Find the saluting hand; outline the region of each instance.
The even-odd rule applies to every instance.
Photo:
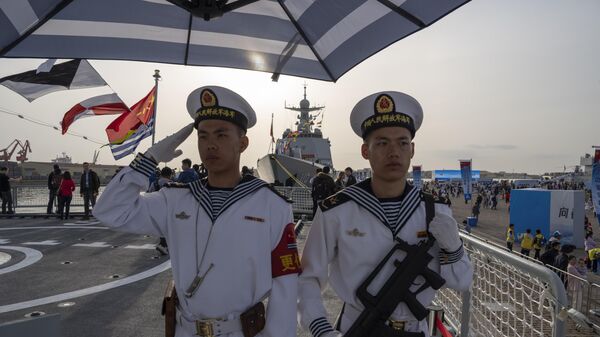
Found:
[[[158,142],[151,147],[146,151],[145,155],[150,157],[157,162],[168,162],[175,158],[179,156],[183,153],[180,149],[176,149],[180,144],[184,142],[193,131],[193,123],[190,123],[177,132],[169,136]]]
[[[444,214],[436,214],[429,226],[429,231],[438,242],[440,248],[448,252],[455,252],[461,247],[462,243],[459,236],[457,224],[455,220],[451,216]]]

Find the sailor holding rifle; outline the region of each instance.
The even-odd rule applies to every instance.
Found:
[[[303,271],[299,284],[299,315],[301,325],[316,337],[349,336],[420,336],[427,337],[426,308],[442,285],[458,290],[467,290],[472,282],[473,269],[460,239],[457,226],[446,200],[426,194],[407,182],[407,173],[415,147],[413,139],[423,120],[423,112],[419,103],[412,97],[400,92],[389,91],[372,94],[358,102],[351,113],[351,125],[355,133],[363,139],[361,150],[362,158],[369,160],[373,177],[349,187],[323,201],[314,219],[302,256]],[[328,282],[345,305],[334,327],[328,320],[321,293]]]

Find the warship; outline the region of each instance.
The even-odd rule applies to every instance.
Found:
[[[316,169],[326,166],[333,168],[329,139],[324,137],[320,128],[325,106],[311,105],[306,96],[306,85],[304,85],[304,98],[299,102],[299,106],[283,106],[287,110],[296,113],[295,131],[289,128],[284,131],[282,137],[271,143],[270,153],[259,159],[257,163],[257,170],[260,178],[276,185],[310,186],[309,181],[315,174]]]

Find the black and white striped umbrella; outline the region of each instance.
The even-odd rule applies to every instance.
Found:
[[[75,58],[143,61],[176,64],[229,67],[271,72],[276,77],[283,74],[323,80],[334,81],[360,62],[389,45],[433,23],[470,0],[7,0],[0,3],[0,57],[19,58]]]

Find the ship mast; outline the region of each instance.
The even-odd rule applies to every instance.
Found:
[[[312,126],[318,114],[313,115],[310,113],[314,112],[319,111],[325,108],[324,106],[310,106],[310,102],[306,98],[307,96],[306,91],[307,85],[305,82],[304,87],[304,98],[299,102],[299,107],[293,106],[287,106],[283,107],[288,110],[300,112],[297,116],[298,121],[296,123],[297,127],[296,131],[300,133],[312,133]]]

